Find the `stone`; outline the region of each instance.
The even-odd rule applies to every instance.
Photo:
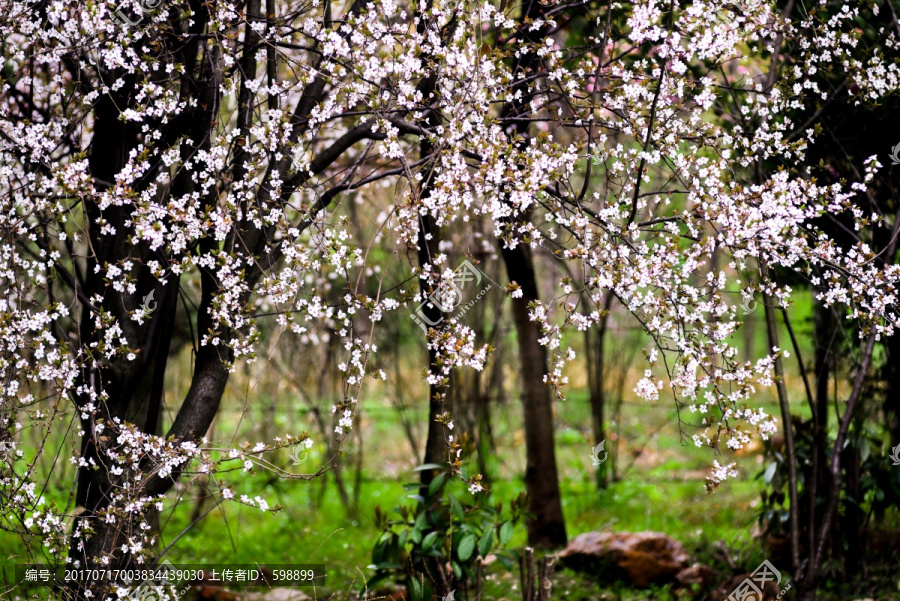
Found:
[[[702,571],[698,567],[694,572],[686,571],[691,569],[691,558],[679,541],[662,533],[654,532],[589,532],[580,535],[571,541],[565,550],[560,553],[560,558],[566,566],[576,570],[598,572],[611,572],[610,576],[618,577],[642,589],[653,583],[673,583],[681,572],[684,579],[699,578]]]

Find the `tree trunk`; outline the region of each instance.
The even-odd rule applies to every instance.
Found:
[[[136,359],[100,357],[78,376],[74,401],[80,410],[91,403],[108,427],[104,436],[94,436],[92,417],[83,420],[82,457],[95,465],[78,470],[76,500],[79,513],[68,557],[88,569],[98,557],[106,559],[104,569],[122,568],[131,561],[131,550],[122,550],[123,541],[133,532],[135,542],[142,537],[139,521],[153,522],[149,512],[140,517],[130,513],[112,523],[102,515],[118,491],[106,450],[118,451],[111,418],[134,419],[137,430],[150,434],[159,431],[158,412],[171,340],[171,316],[175,314],[179,282],[176,276],[160,285],[145,266],[150,259],[165,265],[172,257],[159,255],[144,244],[133,245],[128,234],[131,205],[113,205],[100,209],[99,194],[83,199],[91,253],[86,259],[83,298],[97,299],[102,310],[116,319],[129,346],[136,349]],[[207,29],[211,8],[193,0],[190,21],[173,23],[175,32],[186,26],[187,39],[177,41],[177,60],[182,65],[181,98],[187,108],[177,116],[157,124],[162,144],[181,145],[182,157],[209,149],[220,106],[225,68],[221,47],[208,42]],[[197,442],[207,432],[222,399],[234,355],[227,344],[236,333],[216,322],[211,313],[215,297],[224,289],[213,268],[199,266],[200,294],[196,330],[201,337],[214,330],[222,344],[196,346],[191,385],[165,438],[174,442]],[[103,80],[125,82],[99,97],[93,108],[93,133],[88,153],[89,172],[99,193],[105,190],[121,172],[138,143],[140,131],[136,125],[119,117],[136,103],[135,81],[145,76],[99,66]],[[273,226],[259,227],[246,208],[252,200],[241,194],[243,217],[221,241],[211,232],[198,239],[192,251],[209,258],[223,250],[247,262],[242,281],[251,292],[263,274],[282,257],[283,248],[273,241]],[[245,133],[256,108],[248,82],[255,78],[259,36],[254,22],[247,25],[239,72],[243,73],[236,120]],[[181,468],[174,468],[164,479],[152,473],[158,468],[146,453],[138,466],[145,479],[131,481],[130,497],[163,497],[181,475]],[[290,139],[296,143],[305,121],[326,92],[325,76],[320,72],[304,89],[293,111]],[[271,189],[261,186],[256,191],[256,203],[285,202],[305,179],[287,177],[291,159],[273,155],[263,179],[277,178],[286,182],[278,199],[270,198]],[[136,294],[122,293],[107,285],[96,266],[119,265],[135,257]],[[314,159],[309,172],[321,173],[352,145],[372,134],[365,127],[366,134],[345,136]],[[147,323],[138,324],[130,318],[142,295],[155,291],[159,306]],[[82,349],[97,341],[93,308],[84,303],[79,336]],[[180,198],[195,194],[192,173],[182,168],[174,176],[169,196]],[[239,144],[224,183],[243,181],[248,157]],[[224,191],[214,187],[199,197],[199,212],[210,211]],[[129,186],[137,193],[146,191],[160,172],[153,168]],[[253,21],[261,20],[261,0],[249,0],[245,13]],[[313,214],[323,210],[339,192],[336,188],[314,205]],[[67,592],[81,599],[88,583],[78,582]],[[99,224],[105,221],[116,233],[101,235]],[[167,52],[164,45],[151,44],[151,52]],[[313,222],[306,219],[298,224],[302,232]],[[360,2],[355,2],[347,12],[359,12]],[[247,304],[249,292],[237,302]]]
[[[423,463],[445,464],[448,458],[447,447],[442,425],[437,421],[437,416],[444,412],[444,387],[433,384],[429,386],[429,400],[428,429]],[[417,259],[420,267],[433,263],[440,237],[440,233],[431,214],[426,213],[419,218],[418,248]],[[436,77],[434,73],[422,80],[417,88],[426,99],[434,93]],[[434,324],[441,320],[441,311],[432,303],[431,308],[427,304],[421,307],[428,324]],[[426,176],[421,183],[418,194],[420,199],[428,196],[431,192],[433,171],[426,168]],[[440,122],[440,115],[430,110],[419,123],[422,127],[434,126]],[[420,157],[424,159],[434,154],[433,144],[424,136],[420,143]],[[424,492],[436,474],[436,470],[421,470],[420,479]],[[427,352],[428,370],[432,369],[437,358],[437,351],[430,344]],[[419,13],[417,28],[418,34],[424,34],[427,29],[426,16]],[[420,279],[420,288],[424,298],[432,292],[424,281]],[[432,1],[426,0],[420,10],[427,14],[430,10]],[[415,182],[409,181],[410,185],[414,186]]]
[[[528,512],[534,516],[528,520],[528,544],[536,547],[551,548],[566,545],[567,538],[561,503],[555,454],[552,400],[550,386],[543,381],[547,371],[547,349],[538,341],[541,337],[538,324],[529,318],[528,303],[539,300],[532,257],[528,246],[519,243],[514,249],[504,248],[502,252],[509,280],[518,284],[522,291],[522,297],[512,299],[512,311],[518,339],[521,399],[523,408],[526,451],[526,467],[525,482],[528,495]]]
[[[606,440],[604,425],[605,413],[604,348],[607,320],[613,297],[608,291],[605,297],[600,320],[596,327],[596,333],[589,329],[585,330],[585,344],[590,405],[592,418],[591,423],[592,427],[593,443],[595,447]],[[597,490],[605,489],[607,485],[607,465],[605,461],[596,466],[595,474]]]
[[[98,265],[119,263],[136,252],[124,236],[104,236],[93,226],[89,232],[93,253],[87,257],[85,294],[101,296],[104,309],[116,316],[128,340],[140,350],[133,362],[119,356],[97,364],[83,376],[76,405],[98,404],[90,393],[102,390],[107,396],[96,416],[109,422],[114,418],[134,424],[142,433],[160,433],[159,415],[180,285],[178,278],[172,275],[160,286],[147,270],[137,270],[137,293],[132,295],[114,291],[93,268]],[[94,437],[91,418],[83,420],[82,457],[98,467],[80,467],[77,476],[76,503],[81,515],[73,524],[74,537],[68,555],[83,568],[96,567],[98,558],[107,558],[102,567],[112,569],[127,567],[133,559],[129,551],[121,550],[125,540],[141,540],[140,521],[154,524],[154,510],[109,522],[101,517],[116,489],[106,448],[115,450],[115,437]],[[229,349],[208,345],[197,348],[192,383],[168,434],[175,440],[196,441],[205,434],[217,410],[228,378]],[[132,127],[118,118],[131,99],[121,96],[118,103],[104,96],[95,109],[95,123],[89,158],[90,171],[101,189],[123,168],[137,137]],[[208,312],[219,285],[213,272],[201,267],[201,297],[196,326],[201,335],[213,326]],[[216,112],[217,100],[206,98],[201,90],[196,93],[208,101],[203,113],[192,120],[188,131],[194,139],[192,151],[209,143],[202,140],[202,131],[208,131]],[[177,468],[167,477],[150,476],[143,480],[134,495],[153,497],[164,495],[181,475]],[[142,326],[131,320],[127,312],[136,309],[142,295],[154,291],[158,306]],[[116,227],[117,231],[126,232],[127,208],[114,206],[104,209],[101,216]],[[91,310],[85,305],[80,334],[82,346],[95,340]],[[174,194],[188,193],[193,187],[190,177],[181,171],[173,182]],[[102,212],[94,199],[84,200],[89,224],[99,222]],[[84,598],[85,589],[93,583],[77,581],[65,593],[76,599]],[[217,87],[217,78],[203,66],[204,72],[194,83]],[[151,258],[164,263],[167,258],[138,246],[144,263]],[[212,238],[199,243],[200,252],[210,253],[219,246]],[[145,457],[139,468],[146,474],[155,470]],[[208,196],[203,199],[207,206],[216,199]],[[134,184],[137,190],[150,179]],[[120,92],[128,97],[128,84]]]
[[[534,516],[528,519],[528,543],[533,546],[548,548],[565,545],[567,539],[562,511],[555,454],[552,402],[550,387],[543,381],[547,371],[547,349],[539,343],[541,336],[538,324],[529,319],[528,303],[539,299],[530,247],[520,241],[516,248],[501,248],[509,280],[518,284],[522,291],[522,297],[512,299],[512,311],[518,340],[521,400],[523,407],[526,450],[526,471],[525,480],[528,497],[528,512]],[[521,78],[512,88],[517,92],[501,111],[501,122],[508,120],[503,126],[512,144],[521,151],[527,145],[529,121],[526,117],[531,111],[530,105],[524,100],[528,95],[528,79],[534,76],[541,67],[538,55],[532,51],[516,51],[511,70]],[[547,23],[527,27],[528,21],[536,21],[542,17],[546,6],[537,0],[529,0],[523,5],[519,19],[521,37],[534,44],[548,32]],[[527,221],[528,217],[514,210],[515,219]]]
[[[444,438],[443,427],[436,419],[444,411],[444,388],[432,383],[429,387],[428,414],[428,426],[426,444],[423,463],[429,463],[442,464],[447,462],[447,444]],[[437,236],[432,233],[436,230],[430,215],[420,217],[419,249],[418,253],[420,266],[430,262],[434,255],[430,247],[436,244]],[[422,311],[429,322],[435,323],[441,319],[441,313],[437,306],[432,303],[430,308],[427,304],[422,307]],[[436,470],[421,470],[420,479],[423,487],[427,487],[436,475]],[[427,351],[428,370],[432,370],[437,358],[437,350],[430,345]],[[423,296],[427,296],[431,292],[423,280],[419,280]],[[426,240],[426,234],[432,234],[432,240]]]

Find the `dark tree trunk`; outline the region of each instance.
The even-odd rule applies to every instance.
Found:
[[[605,412],[604,349],[605,337],[609,311],[613,300],[613,295],[607,292],[602,309],[600,321],[595,328],[585,330],[585,353],[586,357],[590,407],[592,417],[591,422],[593,441],[595,447],[606,439],[604,426]],[[604,461],[597,466],[595,471],[596,483],[598,490],[606,488],[608,480],[607,475],[607,463]]]
[[[858,575],[863,576],[868,571],[864,556],[863,538],[863,522],[866,514],[858,503],[846,503],[844,508],[845,514],[837,518],[842,524],[841,537],[835,536],[834,540],[838,541],[840,551],[837,556],[844,557],[843,575],[844,579]],[[845,494],[854,499],[861,499],[861,490],[860,485],[861,471],[859,449],[857,445],[851,444],[844,448],[842,462],[845,467],[846,478],[844,488]],[[841,548],[846,541],[846,552]]]
[[[88,256],[84,290],[88,297],[100,296],[103,307],[117,318],[127,339],[136,343],[140,349],[139,357],[131,362],[119,357],[99,362],[80,378],[82,393],[74,400],[80,408],[91,404],[99,407],[98,417],[108,422],[116,419],[157,431],[163,380],[171,339],[171,322],[178,290],[178,279],[171,279],[157,292],[147,273],[139,273],[136,297],[154,290],[161,308],[142,327],[130,320],[127,312],[137,308],[139,301],[106,285],[102,273],[97,273],[94,267],[107,263],[114,264],[126,257],[131,250],[122,236],[104,236],[93,226],[88,232],[94,253]],[[97,532],[86,540],[83,534],[71,541],[70,556],[86,568],[95,556],[114,552],[122,536],[130,536],[129,525],[120,523],[116,530],[108,530],[95,519],[108,505],[112,484],[109,472],[109,462],[92,433],[92,419],[82,419],[81,457],[93,465],[80,467],[77,474],[75,504],[81,510],[81,519],[74,525],[77,533],[79,523],[86,524]],[[120,110],[112,97],[105,95],[95,108],[95,123],[89,162],[91,173],[99,182],[110,182],[125,165],[129,151],[138,143],[136,130],[118,119]],[[109,207],[102,216],[120,232],[129,216],[126,207]],[[84,305],[80,335],[83,344],[97,340],[89,307]],[[92,199],[84,199],[85,208],[90,224],[95,224],[101,215],[98,203]],[[103,401],[92,399],[88,392],[102,389],[109,396]],[[124,104],[128,98],[121,96],[117,100]]]
[[[495,313],[495,320],[489,338],[490,344],[496,348],[492,356],[493,364],[484,390],[480,391],[476,401],[476,418],[479,471],[484,477],[484,481],[489,485],[492,477],[488,458],[496,451],[496,446],[492,422],[491,403],[503,404],[504,400],[503,377],[503,353],[497,342],[504,336],[500,326],[502,313],[498,309]]]
[[[822,436],[827,431],[829,407],[829,388],[835,356],[835,352],[839,344],[838,333],[832,312],[832,308],[826,307],[820,302],[816,302],[814,308],[815,358],[815,396],[817,424],[818,431]],[[820,451],[824,459],[824,444]]]
[[[93,403],[97,419],[130,421],[139,432],[153,434],[162,430],[158,417],[180,283],[176,276],[160,283],[142,266],[152,259],[165,266],[171,259],[140,244],[132,245],[127,225],[132,205],[111,205],[101,210],[97,196],[83,198],[91,250],[78,295],[83,304],[79,344],[88,350],[99,335],[86,299],[116,319],[136,357],[132,360],[117,356],[108,359],[101,355],[79,375],[73,400],[80,409]],[[170,53],[183,67],[179,90],[186,109],[176,117],[155,123],[162,147],[180,144],[182,157],[209,149],[218,117],[225,70],[222,48],[205,36],[211,9],[199,0],[190,0],[192,11],[189,22],[172,13],[172,35],[160,34],[148,52]],[[111,569],[125,567],[133,558],[120,547],[144,518],[152,525],[154,516],[123,517],[113,524],[101,518],[116,491],[111,462],[104,451],[119,444],[114,436],[94,436],[92,419],[83,420],[82,456],[97,466],[78,470],[76,500],[79,513],[74,528],[83,535],[73,539],[68,555],[86,569],[99,557],[108,558],[103,567]],[[224,344],[195,346],[194,368],[190,387],[165,438],[174,442],[197,442],[207,431],[220,405],[234,356],[227,345],[237,334],[215,321],[210,311],[222,287],[214,270],[199,267],[200,293],[196,330],[201,337],[213,331]],[[93,108],[93,136],[87,153],[90,174],[99,193],[114,182],[139,142],[147,122],[140,129],[120,116],[137,101],[134,82],[145,74],[125,74],[98,66],[102,80],[125,82],[100,96]],[[248,291],[252,291],[265,271],[275,265],[284,250],[274,237],[274,226],[258,227],[243,205],[244,218],[234,225],[224,241],[214,239],[212,231],[197,240],[190,252],[209,257],[222,250],[248,262],[243,277]],[[263,181],[275,177],[284,182],[277,199],[265,185],[257,188],[254,200],[241,195],[241,203],[282,204],[312,175],[324,171],[358,141],[384,138],[365,123],[343,136],[313,159],[307,172],[290,175],[291,159],[272,152]],[[243,76],[237,110],[237,122],[245,131],[257,109],[246,80],[255,77],[259,36],[253,29],[255,23],[248,24],[239,59]],[[293,107],[290,143],[296,143],[311,112],[324,96],[327,80],[320,70]],[[182,472],[177,467],[165,478],[158,477],[147,453],[138,466],[146,478],[133,480],[129,497],[159,497],[169,491]],[[135,294],[120,293],[108,286],[95,266],[122,265],[126,259],[134,259]],[[187,167],[176,172],[170,189],[156,193],[182,198],[197,192]],[[245,178],[247,157],[238,145],[229,172],[221,178],[223,187]],[[130,319],[143,295],[153,291],[159,306],[142,325]],[[159,164],[130,184],[135,193],[145,192],[159,174]],[[216,204],[224,188],[212,188],[198,199],[199,211],[208,211]],[[310,213],[322,211],[344,188],[336,187],[320,198]],[[260,0],[249,0],[245,15],[256,21],[262,18]],[[78,582],[67,594],[80,599],[88,583]],[[101,218],[116,229],[114,234],[101,235],[98,224]],[[83,78],[76,59],[66,63],[77,81]],[[269,77],[276,77],[275,53],[269,52]],[[312,222],[312,217],[298,221],[298,231],[304,231]],[[347,12],[359,12],[360,2],[355,2]],[[249,292],[237,302],[247,303]]]
[[[446,463],[448,458],[447,447],[442,424],[437,421],[437,417],[444,412],[444,387],[432,383],[429,387],[428,412],[428,426],[425,451],[422,463],[430,463],[439,464]],[[418,258],[420,266],[433,262],[438,239],[437,229],[434,225],[434,220],[430,215],[420,216],[420,222]],[[427,303],[422,308],[425,318],[431,323],[437,323],[441,318],[441,313],[437,306],[432,303],[430,308]],[[436,475],[436,470],[421,470],[420,479],[423,487],[427,487]],[[437,350],[430,345],[427,351],[428,369],[432,370],[437,358]],[[428,289],[424,280],[420,280],[420,285],[423,296],[427,296],[432,291]],[[425,239],[429,233],[431,240]]]
[[[514,249],[504,248],[502,252],[509,280],[518,284],[522,291],[522,297],[512,299],[512,311],[518,339],[521,399],[523,408],[526,451],[526,467],[525,482],[528,495],[528,512],[534,516],[528,522],[528,544],[536,547],[551,548],[566,545],[567,538],[561,502],[555,453],[551,388],[543,381],[547,371],[547,350],[539,341],[541,335],[538,324],[529,318],[528,304],[539,299],[531,253],[528,245],[520,244]]]
[[[428,429],[423,463],[443,464],[448,461],[447,446],[442,425],[437,421],[437,417],[445,411],[444,404],[445,387],[431,383],[429,387],[429,400]],[[420,268],[427,264],[433,265],[433,261],[436,256],[440,233],[431,214],[420,215],[417,258]],[[429,77],[423,79],[417,87],[425,98],[430,97],[435,91],[436,74],[432,73]],[[432,303],[430,308],[427,303],[422,309],[429,326],[441,320],[441,311]],[[419,198],[425,198],[431,193],[432,183],[432,170],[428,168],[419,190]],[[440,123],[440,116],[434,111],[428,111],[418,124],[424,128],[434,126]],[[424,136],[420,143],[420,158],[426,158],[432,156],[434,152],[433,144]],[[422,470],[419,475],[423,488],[427,487],[436,475],[436,470]],[[433,369],[437,358],[436,350],[429,345],[427,356],[429,371]],[[426,16],[420,12],[417,27],[418,33],[423,34],[427,31]],[[424,297],[432,292],[424,281],[420,279],[420,288]],[[420,10],[426,14],[430,11],[432,1],[426,0]]]
[[[800,547],[800,527],[798,492],[798,462],[794,442],[794,427],[793,418],[791,414],[781,355],[776,355],[774,365],[777,393],[780,405],[785,444],[786,458],[789,474],[788,484],[789,496],[789,522],[792,571],[796,574],[801,570]],[[763,301],[767,331],[768,348],[780,348],[772,298],[764,292]]]
[[[509,280],[517,283],[523,293],[522,297],[512,299],[512,311],[518,340],[521,400],[523,404],[526,451],[526,488],[528,495],[528,511],[534,516],[528,520],[528,545],[549,548],[565,545],[567,541],[564,519],[562,512],[555,453],[551,390],[544,380],[547,370],[547,349],[539,343],[541,336],[538,324],[529,319],[528,303],[539,299],[530,247],[520,240],[516,248],[501,248]],[[522,78],[512,87],[518,93],[502,108],[501,121],[510,121],[503,125],[512,144],[521,151],[528,145],[528,115],[532,109],[524,99],[528,96],[528,78],[534,77],[541,68],[540,57],[533,51],[517,51],[513,60],[512,71]],[[546,7],[538,0],[527,0],[520,14],[518,35],[534,44],[547,34],[547,25],[534,26],[530,23],[541,18]],[[514,211],[515,216],[506,224],[511,226],[513,220],[527,221],[529,217]]]

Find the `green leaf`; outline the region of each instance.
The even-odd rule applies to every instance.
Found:
[[[426,535],[422,542],[422,546],[423,550],[427,550],[434,546],[437,541],[440,534],[438,531],[433,531]]]
[[[390,572],[383,570],[377,572],[372,578],[367,581],[366,586],[370,589],[374,588],[378,583],[386,579],[390,576]],[[370,569],[375,569],[375,566],[369,566]]]
[[[415,468],[411,471],[416,472],[423,471],[433,469],[440,469],[444,467],[443,465],[434,463],[426,463]]]
[[[410,601],[424,601],[424,596],[421,582],[414,576],[409,579],[409,585]]]
[[[456,520],[462,522],[465,518],[465,513],[462,506],[455,496],[450,493],[446,494],[450,500],[451,510],[452,514]]]
[[[493,532],[493,528],[489,528],[484,534],[481,538],[478,544],[478,549],[481,556],[483,557],[487,556],[488,553],[493,545],[494,537]]]
[[[463,537],[457,550],[457,553],[460,560],[465,562],[472,556],[476,543],[476,537],[472,534],[468,534]]]
[[[773,462],[766,469],[764,475],[764,479],[767,484],[771,483],[773,477],[777,468],[777,463]]]
[[[435,477],[430,484],[428,490],[428,496],[433,498],[443,485],[445,481],[447,476],[447,472],[444,472]]]
[[[387,546],[384,542],[380,541],[373,547],[372,560],[373,564],[380,564],[385,560],[387,552]]]
[[[864,463],[870,455],[870,447],[869,442],[866,436],[861,437],[859,446],[860,448],[860,463]]]
[[[414,523],[415,528],[420,530],[424,530],[427,516],[424,512],[419,514],[418,514]]]
[[[454,561],[451,561],[451,566],[453,573],[457,580],[463,580],[463,574],[462,569],[458,563]]]
[[[511,521],[507,521],[501,526],[499,536],[501,544],[504,546],[508,545],[511,540],[514,533],[514,526]]]

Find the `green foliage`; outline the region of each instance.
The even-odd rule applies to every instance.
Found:
[[[865,527],[876,527],[884,522],[886,512],[892,509],[900,511],[900,470],[894,468],[888,459],[889,445],[886,434],[869,427],[862,427],[849,437],[842,451],[846,458],[842,461],[844,473],[838,511],[838,515],[846,515],[848,511],[857,511],[860,515],[874,517],[865,521]],[[785,456],[775,449],[768,449],[763,470],[758,476],[762,478],[765,488],[762,494],[762,503],[757,517],[765,532],[781,536],[789,530],[789,465]],[[798,499],[801,517],[801,531],[807,527],[804,508],[808,506],[812,475],[814,440],[811,420],[802,420],[795,416],[793,420],[794,455],[798,468]],[[819,465],[819,470],[826,471],[830,469],[831,455],[834,451],[834,437],[829,435],[825,440],[826,453],[824,465]],[[829,490],[820,484],[816,491],[816,507],[826,507]],[[858,487],[847,473],[848,467],[858,474]]]
[[[525,495],[521,494],[510,502],[508,513],[500,503],[492,506],[478,504],[484,495],[455,494],[448,489],[462,487],[464,483],[454,479],[448,471],[438,474],[426,488],[416,483],[404,485],[415,503],[394,508],[391,513],[398,515],[399,519],[393,518],[379,506],[375,508],[375,526],[381,533],[372,550],[372,565],[376,572],[366,585],[370,588],[384,580],[393,578],[405,582],[410,601],[428,601],[434,595],[456,590],[456,599],[465,599],[468,586],[475,579],[478,563],[492,552],[507,570],[512,570],[516,557],[514,553],[506,549],[513,537],[515,523],[524,515]],[[442,467],[432,463],[418,467],[417,471]]]

